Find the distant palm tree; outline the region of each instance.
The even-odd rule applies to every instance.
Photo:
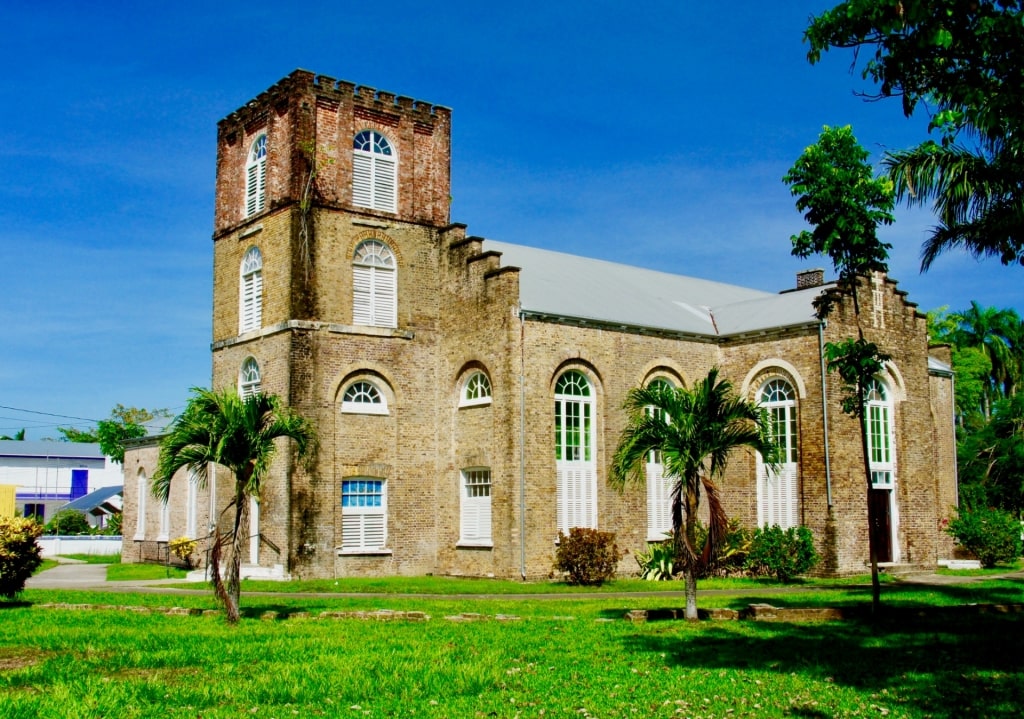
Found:
[[[722,473],[733,450],[742,446],[760,452],[769,466],[777,466],[777,448],[771,438],[769,417],[757,404],[733,395],[731,383],[718,379],[718,369],[713,367],[705,379],[698,381],[692,389],[678,388],[658,382],[631,391],[624,405],[630,416],[613,458],[610,481],[621,489],[628,482],[645,482],[645,466],[652,451],[660,453],[665,475],[674,481],[671,493],[671,512],[676,556],[682,563],[686,587],[686,618],[697,619],[696,592],[696,571],[712,561],[727,532],[727,520],[715,480]],[[696,547],[697,514],[702,490],[706,496],[709,510],[709,525],[706,543],[702,550]]]
[[[23,428],[13,435],[15,436],[10,436],[6,435],[0,436],[0,440],[19,441],[25,441],[25,434],[26,430]]]
[[[234,507],[234,516],[230,527],[223,528],[219,520],[215,528],[210,567],[215,593],[225,607],[228,622],[235,623],[239,618],[241,543],[250,497],[259,501],[263,482],[275,454],[275,439],[286,437],[294,440],[299,457],[308,456],[316,443],[315,430],[309,421],[282,404],[277,396],[257,393],[242,400],[234,389],[218,392],[196,388],[184,411],[177,418],[161,444],[157,470],[153,478],[153,493],[165,502],[169,496],[172,477],[182,468],[189,468],[200,484],[205,485],[209,464],[220,464],[232,472],[235,479],[233,499],[223,511],[222,518]],[[220,572],[220,564],[226,544],[230,546],[225,584]]]
[[[990,417],[992,404],[1000,398],[1012,396],[1021,379],[1024,332],[1021,319],[1015,310],[984,307],[972,300],[970,309],[951,315],[959,323],[952,336],[953,342],[959,347],[975,347],[984,351],[991,364],[991,372],[983,398],[982,412],[986,418]]]

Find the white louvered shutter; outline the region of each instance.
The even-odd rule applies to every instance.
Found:
[[[396,272],[385,269],[374,269],[373,276],[373,320],[372,324],[383,327],[396,327]]]
[[[392,212],[396,212],[396,164],[394,159],[390,157],[376,156],[374,160],[373,177],[373,205],[374,209]]]
[[[357,152],[353,152],[353,204],[362,207],[373,207],[373,160],[371,156]]]
[[[370,267],[355,265],[353,269],[353,325],[374,325],[373,306],[373,278],[374,270]]]
[[[248,217],[258,212],[259,180],[260,168],[259,164],[254,164],[247,167],[246,198],[246,213]]]

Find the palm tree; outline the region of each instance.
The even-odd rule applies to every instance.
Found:
[[[621,490],[627,482],[645,482],[645,465],[650,452],[660,452],[666,477],[674,479],[671,495],[671,511],[676,557],[681,560],[686,584],[686,618],[697,620],[696,591],[696,571],[711,562],[727,531],[727,520],[715,480],[724,470],[734,448],[747,447],[761,453],[770,466],[775,465],[777,449],[771,438],[769,417],[760,407],[733,394],[731,383],[718,379],[718,369],[713,367],[705,379],[698,381],[691,390],[671,387],[666,383],[656,383],[630,391],[624,406],[629,416],[612,461],[610,481]],[[707,498],[710,518],[707,539],[699,554],[696,545],[697,514],[702,490]]]
[[[990,376],[985,388],[982,411],[986,418],[990,417],[992,404],[1000,398],[1013,395],[1021,377],[1020,342],[1022,338],[1021,319],[1014,309],[998,309],[994,307],[983,307],[973,300],[969,309],[952,315],[959,324],[951,339],[960,348],[973,347],[984,351],[991,364]]]
[[[209,464],[219,464],[231,471],[235,479],[233,499],[220,514],[223,519],[234,508],[233,521],[226,529],[219,520],[215,528],[210,567],[215,594],[224,605],[228,621],[235,624],[239,618],[240,575],[242,532],[245,526],[250,497],[259,501],[262,485],[275,454],[275,440],[284,437],[292,438],[300,457],[310,457],[316,444],[315,430],[309,421],[281,403],[277,396],[258,393],[243,399],[232,389],[219,392],[194,387],[192,398],[161,444],[158,466],[153,478],[153,493],[166,502],[169,496],[172,478],[181,468],[188,468],[202,486],[206,484]],[[220,571],[220,564],[226,544],[230,546],[225,582]]]

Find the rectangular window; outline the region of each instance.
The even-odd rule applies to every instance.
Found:
[[[34,517],[41,523],[45,521],[45,504],[41,503],[26,503],[24,507],[23,515],[25,518]]]
[[[384,548],[386,540],[386,497],[384,480],[361,478],[343,481],[341,502],[342,510],[342,550],[352,552],[367,550],[380,550]]]
[[[462,470],[461,517],[460,544],[484,546],[492,546],[491,530],[491,470],[484,468]]]

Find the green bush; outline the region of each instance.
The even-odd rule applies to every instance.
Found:
[[[744,566],[753,575],[773,575],[782,582],[789,582],[798,575],[806,573],[818,563],[820,557],[814,547],[812,533],[806,526],[794,527],[783,530],[779,525],[767,526],[755,530]]]
[[[983,567],[990,568],[998,564],[1012,562],[1022,555],[1021,524],[1011,513],[995,508],[976,508],[969,511],[961,511],[958,516],[950,521],[946,531],[965,549],[974,555],[980,560]]]
[[[83,513],[73,509],[59,510],[46,525],[45,530],[46,534],[61,535],[86,535],[94,532],[86,517]]]
[[[592,529],[572,527],[567,535],[559,531],[559,544],[556,551],[555,570],[567,574],[566,580],[569,584],[582,585],[599,585],[614,577],[620,554],[615,541],[615,533]]]
[[[26,581],[42,562],[40,547],[36,541],[43,531],[42,525],[33,518],[10,517],[0,519],[0,596],[11,599],[23,590]]]
[[[744,571],[745,563],[752,539],[753,533],[750,529],[743,527],[738,519],[729,519],[726,533],[716,555],[708,566],[697,572],[697,578],[704,578],[712,576],[730,576],[740,574]],[[707,528],[698,520],[696,528],[696,550],[699,554],[705,545],[707,537]]]
[[[674,571],[674,549],[671,537],[663,543],[648,544],[645,550],[634,554],[640,568],[640,577],[645,580],[652,581],[665,581],[673,579]]]

